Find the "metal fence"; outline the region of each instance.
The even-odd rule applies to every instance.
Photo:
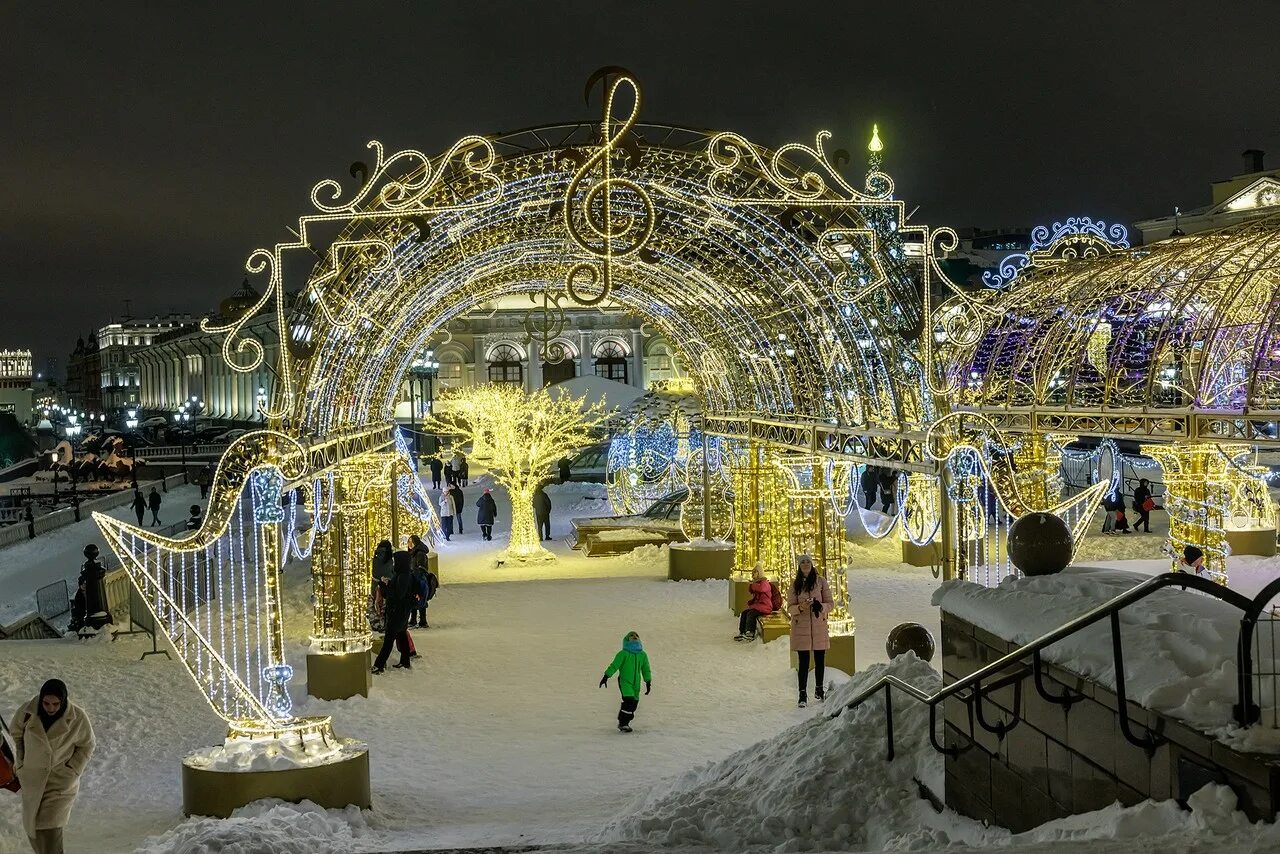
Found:
[[[1271,605],[1260,615],[1254,630],[1253,645],[1255,668],[1253,673],[1254,699],[1259,708],[1258,725],[1280,730],[1280,666],[1276,659],[1277,643],[1280,639],[1280,606]]]
[[[37,611],[39,615],[47,620],[51,620],[69,612],[72,609],[66,580],[59,580],[36,590]]]

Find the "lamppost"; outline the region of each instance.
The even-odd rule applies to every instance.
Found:
[[[257,417],[261,420],[266,421],[267,392],[265,386],[259,386],[257,390]]]
[[[131,436],[131,440],[129,444],[131,484],[135,491],[138,486],[136,464],[136,442],[137,440],[136,431],[139,425],[138,414],[137,409],[129,409],[126,414],[125,425]]]
[[[185,454],[186,440],[185,424],[189,422],[190,416],[187,410],[188,403],[184,402],[179,410],[174,413],[174,420],[178,425],[178,435],[180,446],[181,464],[184,484],[189,483],[189,478],[186,465],[186,458]]]
[[[433,350],[427,350],[422,358],[417,358],[412,361],[409,368],[411,377],[409,385],[410,401],[411,430],[413,437],[413,451],[415,458],[420,454],[419,434],[417,430],[417,402],[416,397],[420,397],[420,391],[414,387],[425,378],[428,389],[424,414],[431,412],[433,385],[434,378],[441,364],[433,359],[434,354]],[[416,396],[415,391],[419,392]]]

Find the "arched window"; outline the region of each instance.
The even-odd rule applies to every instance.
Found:
[[[628,360],[627,355],[621,344],[615,341],[606,340],[597,347],[594,368],[595,375],[604,378],[624,383],[628,383]]]
[[[490,382],[519,385],[523,385],[523,370],[520,353],[512,346],[508,344],[501,344],[491,349],[488,360],[488,377]]]

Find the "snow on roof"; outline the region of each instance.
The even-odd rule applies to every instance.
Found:
[[[548,390],[551,395],[557,398],[567,395],[573,397],[584,397],[584,407],[592,405],[601,400],[605,401],[605,410],[623,407],[644,395],[644,390],[624,383],[595,376],[580,376],[551,385]]]

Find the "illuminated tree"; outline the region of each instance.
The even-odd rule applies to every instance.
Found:
[[[538,487],[547,479],[554,464],[571,451],[593,441],[592,429],[605,419],[604,400],[585,407],[583,397],[551,396],[545,388],[530,393],[519,387],[505,384],[487,384],[463,390],[454,399],[458,404],[446,413],[441,413],[431,419],[431,428],[439,433],[461,436],[464,442],[479,439],[488,444],[491,470],[496,480],[507,488],[512,502],[512,526],[506,556],[519,560],[552,560],[554,556],[541,546],[533,513],[533,498]]]

